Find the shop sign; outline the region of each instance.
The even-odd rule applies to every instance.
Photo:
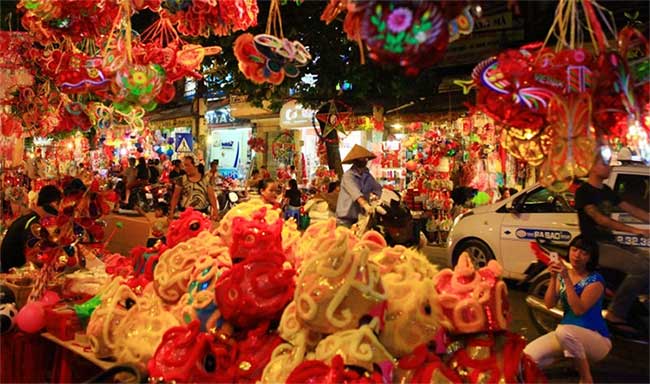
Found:
[[[234,140],[229,140],[225,141],[221,141],[220,146],[222,149],[227,150],[232,150],[234,147]]]
[[[280,122],[279,124],[282,129],[291,129],[308,127],[312,127],[313,122],[313,117],[316,111],[311,109],[305,108],[300,104],[295,101],[290,101],[284,104],[280,112]]]
[[[157,121],[153,121],[149,122],[149,127],[155,130],[168,130],[176,128],[185,127],[193,127],[193,117],[183,117],[181,118],[172,119]]]
[[[236,122],[236,120],[231,114],[230,108],[226,107],[213,110],[208,110],[205,115],[205,119],[209,125],[229,124]]]
[[[175,133],[175,140],[176,152],[181,153],[192,153],[193,144],[192,133]]]
[[[524,41],[524,27],[522,18],[518,18],[513,16],[512,12],[508,11],[506,12],[500,12],[493,15],[486,15],[480,19],[475,20],[474,30],[470,36],[457,40],[449,45],[443,61],[437,66],[441,67],[454,66],[461,64],[474,64],[500,52],[505,45]]]

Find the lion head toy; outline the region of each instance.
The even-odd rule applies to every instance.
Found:
[[[371,257],[380,267],[382,284],[387,296],[387,303],[384,327],[379,335],[382,344],[394,355],[399,357],[412,352],[415,347],[434,338],[440,327],[441,312],[438,308],[437,296],[433,287],[432,277],[436,274],[437,270],[423,255],[414,250],[400,246],[383,248],[381,252],[375,254]]]
[[[149,284],[144,290],[142,296],[137,299],[133,307],[120,322],[114,333],[115,337],[114,354],[119,362],[133,363],[144,369],[160,343],[165,332],[180,323],[176,317],[164,307],[162,302]]]
[[[223,325],[223,320],[220,312],[217,308],[215,297],[215,285],[222,268],[227,268],[231,267],[230,259],[227,248],[221,243],[218,237],[210,235],[211,236],[201,236],[213,240],[217,240],[214,245],[206,244],[210,251],[197,258],[190,274],[189,292],[180,300],[182,317],[185,323],[189,323],[197,319],[200,323],[202,332],[219,328]]]
[[[202,213],[191,208],[188,208],[180,214],[179,218],[171,222],[169,226],[166,238],[168,248],[171,248],[182,242],[197,236],[202,232],[210,229],[211,225],[210,219]]]
[[[323,238],[321,244],[314,244],[322,253],[304,262],[298,279],[295,296],[297,319],[313,331],[329,334],[339,331],[358,328],[361,318],[376,315],[384,316],[380,313],[386,298],[381,285],[378,265],[368,260],[369,252],[378,245],[370,241],[358,241],[347,228],[339,227],[327,238]]]
[[[374,364],[379,366],[386,362],[392,363],[393,357],[378,340],[373,329],[378,320],[374,320],[370,324],[366,324],[358,328],[335,333],[325,338],[317,345],[314,356],[318,360],[330,363],[336,355],[341,355],[345,364],[362,368],[369,372],[374,370]]]
[[[454,270],[447,269],[443,270],[435,276],[433,281],[442,313],[442,323],[452,333],[464,334],[469,333],[506,330],[511,316],[509,309],[508,294],[506,285],[500,278],[502,267],[492,259],[487,266],[476,271],[467,253],[462,253]]]
[[[221,342],[211,334],[200,332],[200,325],[198,321],[193,321],[187,324],[170,328],[164,335],[161,342],[153,356],[147,364],[149,376],[162,382],[232,382],[232,376],[227,370],[235,363],[232,345]]]
[[[92,350],[98,358],[104,358],[113,356],[117,337],[115,332],[120,323],[135,304],[137,297],[133,291],[128,286],[123,284],[124,280],[119,276],[112,281],[99,293],[101,296],[101,302],[92,313],[86,331],[89,341]]]
[[[176,303],[184,294],[188,292],[192,271],[198,258],[205,255],[221,260],[221,263],[230,264],[223,251],[223,244],[220,238],[212,234],[208,231],[202,231],[195,237],[180,243],[175,246],[164,251],[160,257],[154,271],[154,287],[159,296],[166,302],[170,304]]]

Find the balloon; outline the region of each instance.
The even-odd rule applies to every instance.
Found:
[[[136,142],[134,146],[138,149],[142,147],[141,143],[137,142]]]
[[[11,289],[4,285],[0,285],[0,304],[15,303],[16,301],[15,295]]]
[[[167,156],[171,157],[173,155],[174,151],[172,149],[168,149],[166,152]]]
[[[171,145],[174,143],[174,139],[173,137],[169,137],[167,140],[167,142],[170,146]]]
[[[138,147],[140,148],[137,148],[137,152],[142,153],[144,152],[144,149],[142,147]]]
[[[12,329],[14,325],[14,321],[17,313],[17,310],[14,303],[4,303],[0,305],[0,334],[6,333]]]
[[[52,291],[46,291],[40,301],[43,305],[43,306],[48,307],[52,306],[61,300],[59,296],[56,292]]]
[[[19,329],[27,333],[35,333],[42,329],[45,325],[45,312],[41,303],[37,302],[30,302],[21,309],[15,319],[17,326],[18,324]]]

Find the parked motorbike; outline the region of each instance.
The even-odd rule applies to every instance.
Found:
[[[218,204],[220,217],[223,217],[229,210],[235,206],[240,202],[245,201],[246,197],[243,192],[239,192],[233,191],[225,188],[217,192],[217,202]]]
[[[554,308],[547,308],[544,302],[544,296],[551,278],[550,272],[542,261],[538,260],[530,265],[526,272],[527,277],[524,282],[529,283],[529,293],[526,299],[529,315],[534,325],[540,333],[547,333],[554,330],[560,322],[564,314],[561,302]],[[608,327],[613,338],[641,344],[648,344],[648,333],[649,315],[648,294],[639,297],[633,306],[628,317],[628,321],[638,332],[633,335],[620,332],[614,327]],[[612,269],[600,268],[599,273],[604,277],[606,284],[603,305],[603,315],[607,314],[606,309],[625,276],[622,272]],[[537,239],[532,246],[539,257],[549,257],[552,252],[556,252],[561,259],[568,260],[569,247],[556,244],[546,239]]]
[[[370,230],[374,230],[382,234],[390,246],[401,245],[408,247],[413,247],[422,248],[426,242],[425,236],[417,230],[409,208],[405,205],[400,196],[397,192],[383,188],[381,198],[370,198],[371,211],[369,215],[360,215],[357,225],[357,234],[361,235]]]

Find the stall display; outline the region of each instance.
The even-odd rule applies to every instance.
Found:
[[[421,353],[421,347],[430,344],[437,352],[428,359],[439,359],[443,371],[470,383],[481,371],[510,382],[518,374],[526,375],[526,382],[536,382],[542,378],[523,354],[519,336],[505,332],[510,316],[505,285],[500,279],[500,266],[494,261],[477,272],[465,255],[454,270],[439,271],[416,251],[399,246],[390,248],[380,234],[371,231],[358,238],[349,228],[337,227],[333,219],[316,224],[300,234],[292,221],[284,222],[279,211],[259,201],[251,201],[232,207],[213,234],[202,224],[204,217],[190,209],[170,227],[169,239],[178,234],[175,244],[147,250],[155,256],[144,270],[151,280],[138,279],[138,286],[129,283],[141,273],[140,261],[115,255],[105,257],[107,274],[84,274],[74,277],[74,285],[93,283],[95,297],[75,309],[85,317],[73,323],[67,315],[56,318],[88,336],[93,353],[99,358],[114,357],[118,363],[132,363],[156,379],[182,381],[204,379],[239,382],[246,381],[277,382],[321,375],[320,371],[333,369],[343,376],[357,372],[361,377],[410,382],[423,373],[408,363]],[[39,301],[31,301],[19,311],[15,321],[24,332],[39,332],[44,326],[44,308],[57,308],[61,312],[68,304],[53,293],[45,292]],[[463,351],[478,345],[491,349],[480,362],[468,359]],[[118,258],[126,262],[126,268],[115,268]],[[277,330],[269,326],[271,320],[279,321]],[[57,324],[49,324],[47,329],[52,332]],[[501,355],[507,350],[508,362]]]

